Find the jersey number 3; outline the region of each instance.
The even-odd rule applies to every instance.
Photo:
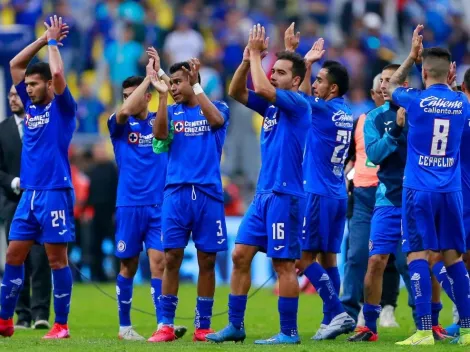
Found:
[[[346,160],[347,151],[345,150],[346,146],[350,143],[351,137],[351,131],[343,130],[339,130],[337,131],[336,142],[342,143],[335,147],[333,154],[331,158],[331,163],[336,164],[344,164],[345,158]],[[341,152],[343,154],[340,156]]]
[[[446,156],[446,148],[447,146],[450,122],[449,120],[441,119],[435,119],[434,122],[433,136],[430,155],[435,156]]]

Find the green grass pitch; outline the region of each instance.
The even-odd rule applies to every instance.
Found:
[[[277,310],[277,298],[267,289],[262,289],[248,301],[246,320],[247,338],[243,344],[226,343],[218,345],[207,343],[193,343],[191,339],[193,329],[191,320],[177,320],[175,323],[188,326],[188,333],[183,339],[173,343],[159,344],[152,344],[145,342],[135,342],[121,341],[117,339],[118,323],[116,302],[105,296],[91,285],[76,284],[74,288],[70,319],[71,338],[67,340],[53,341],[40,340],[45,331],[16,331],[12,338],[0,339],[0,351],[75,351],[80,352],[103,351],[166,351],[171,352],[196,351],[313,351],[351,352],[403,350],[424,351],[470,351],[470,347],[462,347],[449,344],[449,341],[436,342],[436,346],[409,347],[395,346],[394,342],[407,338],[413,331],[411,312],[406,303],[407,295],[405,291],[401,291],[399,307],[396,314],[400,329],[379,329],[379,341],[375,343],[347,343],[345,335],[340,336],[334,341],[324,341],[318,342],[309,340],[318,327],[322,316],[322,307],[320,298],[316,295],[302,295],[300,300],[299,315],[299,329],[302,339],[302,344],[295,346],[254,346],[253,341],[260,338],[268,338],[279,331],[279,320]],[[192,285],[181,285],[180,290],[177,317],[193,317],[196,298],[196,288]],[[149,337],[156,327],[155,319],[151,316],[132,311],[132,322],[137,331],[145,337]],[[153,313],[149,286],[139,286],[134,290],[133,306]],[[227,287],[217,287],[214,314],[226,310],[229,290]],[[452,321],[451,305],[447,297],[443,297],[444,309],[441,313],[441,322],[444,326]],[[227,322],[227,315],[212,318],[212,327],[220,330]],[[103,286],[105,291],[114,296],[115,286],[110,284]]]

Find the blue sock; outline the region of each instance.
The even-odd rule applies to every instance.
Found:
[[[294,336],[298,335],[297,324],[297,319],[298,305],[299,297],[279,297],[278,302],[278,309],[280,317],[280,324],[282,333],[288,336]]]
[[[381,306],[379,305],[373,305],[366,303],[364,303],[363,308],[363,312],[366,325],[372,332],[377,333],[377,320],[379,317],[381,310]]]
[[[132,300],[133,290],[133,278],[126,278],[120,275],[117,276],[116,287],[117,296],[119,315],[119,323],[121,327],[126,327],[131,325],[130,313]]]
[[[451,280],[455,299],[455,303],[458,309],[461,326],[461,328],[470,328],[470,301],[468,297],[470,296],[470,283],[467,271],[464,263],[461,261],[447,267],[447,273]]]
[[[195,329],[209,329],[211,325],[212,310],[214,302],[214,299],[211,297],[197,297],[196,312],[194,323]]]
[[[432,288],[428,262],[422,258],[409,263],[409,270],[412,290],[415,300],[416,312],[418,319],[418,330],[432,330],[431,301]]]
[[[72,274],[69,266],[56,270],[52,270],[53,282],[54,307],[55,315],[55,323],[62,324],[67,324],[68,316],[69,315],[71,298],[73,282],[72,279]]]
[[[439,324],[439,314],[443,307],[441,302],[437,303],[432,302],[431,304],[432,320],[432,325],[434,326],[438,326]]]
[[[446,268],[445,267],[443,262],[439,261],[432,267],[432,271],[434,275],[440,284],[443,289],[451,300],[455,303],[455,299],[452,290],[452,286],[449,279]]]
[[[330,313],[330,320],[337,315],[343,313],[344,309],[339,299],[333,284],[325,270],[316,262],[314,262],[304,270],[304,273],[315,288],[317,292],[322,299],[325,306],[323,310]],[[326,323],[325,320],[326,316],[325,315],[323,323],[329,324],[329,322]]]
[[[247,300],[247,295],[235,295],[229,294],[229,303],[228,301],[229,309],[229,321],[235,328],[240,329],[244,327],[244,317],[246,308]]]
[[[332,282],[334,288],[336,292],[337,296],[339,296],[341,285],[340,275],[339,272],[338,267],[329,267],[331,268],[327,268],[326,271],[329,277]]]
[[[15,266],[13,265],[5,264],[5,271],[1,286],[0,299],[1,310],[0,313],[0,318],[5,320],[9,319],[13,317],[18,298],[22,288],[24,279],[24,265]]]
[[[151,294],[155,309],[156,312],[157,326],[160,321],[161,323],[161,309],[159,303],[159,298],[161,294],[162,286],[162,280],[158,278],[152,278],[151,281]]]
[[[161,321],[164,325],[174,326],[175,313],[176,311],[178,301],[178,297],[173,295],[161,295],[159,299],[159,303],[161,311],[162,318]]]

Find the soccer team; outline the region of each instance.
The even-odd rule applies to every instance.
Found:
[[[172,64],[168,76],[161,68],[157,50],[149,48],[145,77],[130,76],[123,83],[123,104],[108,120],[108,127],[119,171],[118,194],[116,208],[116,254],[121,264],[116,286],[119,315],[119,339],[145,340],[133,329],[130,316],[134,278],[138,265],[138,258],[144,247],[150,259],[151,293],[155,308],[157,328],[148,342],[170,342],[185,335],[186,327],[175,325],[175,313],[178,301],[179,271],[190,236],[196,245],[199,271],[193,341],[245,341],[244,319],[251,276],[251,262],[258,251],[267,253],[279,278],[279,299],[280,333],[255,344],[300,344],[297,323],[299,293],[298,272],[307,276],[323,300],[323,320],[313,339],[324,341],[355,330],[356,322],[346,313],[338,297],[341,283],[337,265],[346,217],[347,197],[344,172],[354,121],[344,97],[350,84],[347,69],[336,61],[325,61],[311,85],[312,66],[324,57],[323,40],[319,39],[304,58],[295,52],[301,38],[292,24],[285,33],[285,50],[278,53],[268,80],[261,63],[270,42],[260,24],[252,27],[242,60],[230,84],[228,95],[264,117],[260,139],[262,163],[256,193],[240,225],[232,258],[231,292],[228,299],[229,324],[217,333],[210,328],[215,287],[214,269],[217,252],[228,250],[220,169],[220,161],[229,121],[229,107],[222,101],[211,102],[201,88],[198,59]],[[369,244],[370,257],[364,285],[364,327],[358,327],[348,341],[376,341],[383,273],[389,256],[403,250],[407,255],[410,283],[409,289],[417,332],[398,345],[430,345],[445,334],[439,324],[440,285],[456,305],[459,316],[460,344],[470,345],[470,281],[462,256],[470,247],[466,238],[470,231],[470,122],[470,70],[466,74],[461,93],[456,90],[455,69],[447,50],[439,48],[422,49],[421,25],[414,30],[410,54],[403,64],[384,67],[379,83],[386,103],[368,114],[363,129],[368,160],[380,166],[378,188]],[[55,323],[44,339],[69,338],[68,321],[73,281],[67,259],[67,242],[74,241],[73,195],[67,151],[75,128],[76,104],[66,84],[59,48],[69,28],[58,16],[52,16],[43,35],[20,52],[10,63],[13,82],[26,110],[20,183],[23,194],[10,230],[5,272],[0,291],[0,335],[13,336],[13,314],[24,279],[23,262],[33,242],[44,243],[53,274]],[[406,78],[414,65],[420,66],[425,90],[409,89]],[[45,45],[48,51],[49,63],[28,64]],[[158,92],[158,112],[148,111],[152,88]],[[254,90],[247,89],[248,73],[252,78]],[[167,107],[168,94],[176,103]]]

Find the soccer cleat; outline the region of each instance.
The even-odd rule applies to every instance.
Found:
[[[438,341],[444,340],[448,338],[449,337],[446,330],[440,325],[438,325],[432,327],[433,335],[434,339]]]
[[[68,326],[69,325],[65,324],[54,323],[53,327],[52,328],[43,338],[44,339],[62,339],[69,338],[70,336]]]
[[[446,332],[447,330],[447,335],[453,337],[459,336],[460,334],[460,325],[459,325],[455,323],[445,328]]]
[[[470,346],[470,329],[468,328],[461,328],[460,331],[460,336],[458,342],[459,346],[460,345]]]
[[[356,333],[348,338],[347,341],[352,342],[374,342],[378,340],[378,334],[373,332],[368,327],[362,326],[358,326],[355,331]]]
[[[289,344],[300,344],[300,338],[298,335],[290,336],[286,335],[281,332],[274,336],[268,339],[262,340],[257,340],[253,343],[255,344],[262,345],[270,345]]]
[[[17,330],[22,330],[29,329],[31,328],[31,324],[27,321],[16,321],[18,322],[14,325],[14,329]]]
[[[209,334],[215,333],[216,332],[212,329],[196,329],[193,335],[193,342],[207,342],[206,336]]]
[[[46,320],[37,320],[34,324],[33,328],[36,329],[50,329],[50,325],[48,321]]]
[[[315,340],[321,340],[334,339],[339,335],[348,333],[353,332],[356,325],[355,321],[345,312],[343,312],[333,318],[329,325],[326,326],[321,332],[319,331],[314,337]]]
[[[7,337],[11,337],[14,333],[14,327],[13,320],[12,318],[5,320],[0,318],[0,336]]]
[[[146,341],[151,342],[171,342],[176,340],[177,338],[174,331],[174,328],[170,326],[164,325],[163,326],[153,333],[151,337]]]
[[[317,330],[315,334],[311,339],[314,340],[322,340],[322,335],[323,331],[327,328],[328,325],[324,324],[321,324],[319,329]]]
[[[179,339],[183,337],[186,333],[187,332],[187,328],[184,326],[174,326],[174,332],[177,339]]]
[[[365,326],[366,325],[364,316],[363,311],[363,307],[361,307],[361,309],[359,313],[357,322],[356,326],[361,327]]]
[[[396,321],[394,313],[394,307],[390,305],[386,305],[381,311],[379,319],[380,319],[379,324],[380,327],[391,328],[397,328],[400,326],[399,325]]]
[[[239,342],[243,342],[246,337],[245,329],[243,327],[239,329],[235,328],[230,322],[226,327],[221,330],[220,331],[208,334],[205,337],[207,341],[218,343],[226,342],[230,341]]]
[[[398,345],[434,345],[434,339],[433,335],[432,330],[417,330],[412,336],[407,339],[403,341],[396,342],[395,344]]]
[[[135,341],[144,341],[145,339],[144,337],[140,335],[134,330],[132,326],[127,326],[129,327],[121,327],[119,331],[118,338],[122,340]]]

